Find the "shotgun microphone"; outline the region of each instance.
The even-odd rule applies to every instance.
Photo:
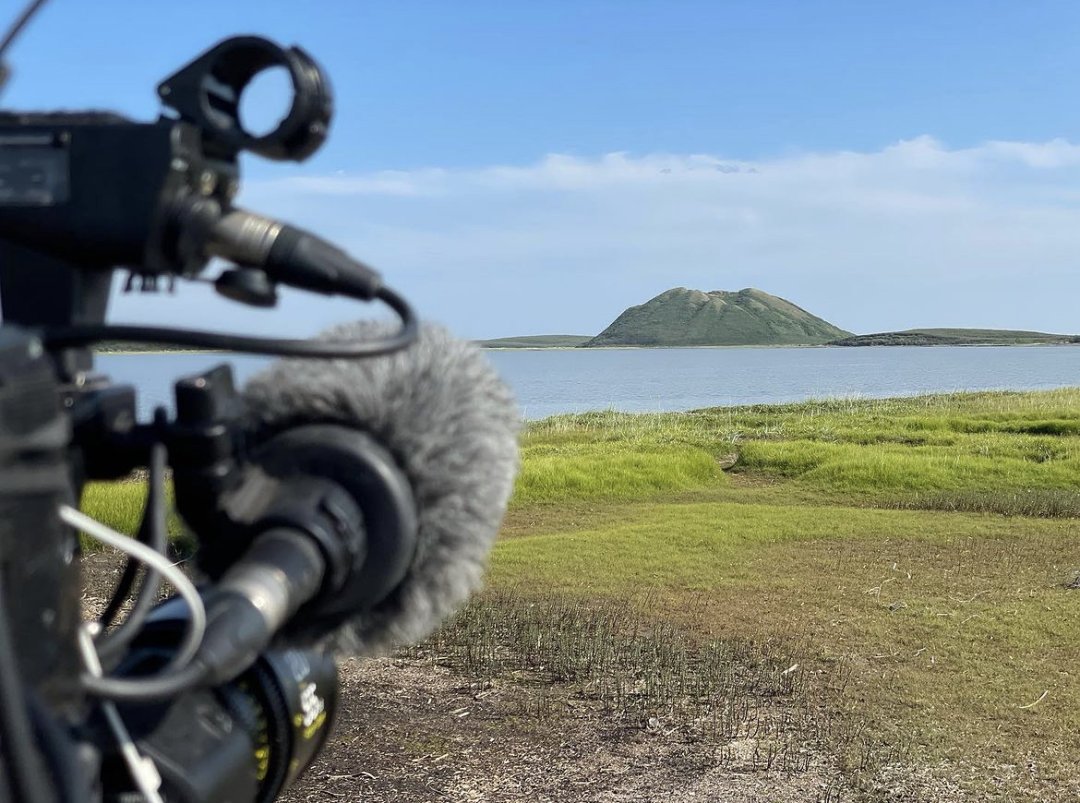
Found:
[[[487,556],[505,513],[518,467],[517,437],[522,420],[511,392],[476,345],[456,338],[439,325],[423,324],[418,340],[408,349],[374,359],[324,361],[289,359],[277,362],[250,380],[242,392],[257,465],[277,481],[281,499],[313,480],[329,480],[350,499],[322,497],[315,505],[335,511],[328,529],[338,532],[360,526],[362,544],[322,550],[323,574],[332,580],[330,591],[295,614],[299,620],[332,610],[323,622],[333,624],[323,641],[339,655],[375,655],[426,637],[480,585]],[[364,340],[385,333],[386,325],[369,321],[335,327],[319,337],[335,341]],[[365,462],[353,470],[339,456],[349,451],[366,453]],[[289,518],[268,518],[266,528],[280,528]],[[323,546],[334,538],[317,537]]]

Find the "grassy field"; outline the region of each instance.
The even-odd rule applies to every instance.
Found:
[[[592,335],[534,335],[528,336],[508,337],[479,341],[479,345],[485,348],[521,348],[525,349],[536,348],[571,348],[576,347],[591,339]]]
[[[1075,800],[1080,782],[1080,539],[1080,389],[1038,393],[988,393],[714,409],[682,414],[627,415],[609,412],[557,417],[529,425],[523,439],[522,471],[501,540],[490,564],[489,591],[422,649],[467,671],[547,683],[603,705],[628,728],[658,722],[689,739],[714,738],[722,751],[752,743],[755,765],[798,771],[824,752],[845,780],[871,800]],[[119,496],[135,492],[94,490],[86,509],[123,525]]]

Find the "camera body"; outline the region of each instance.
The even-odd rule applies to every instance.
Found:
[[[23,676],[34,679],[35,691],[48,706],[75,714],[81,701],[74,680],[79,669],[76,635],[81,616],[78,540],[57,514],[61,504],[71,504],[77,496],[70,465],[71,425],[64,408],[53,365],[38,339],[15,326],[0,326],[0,570],[4,601],[19,648],[16,658]]]
[[[238,175],[235,156],[206,157],[201,133],[189,122],[163,119],[155,123],[136,123],[108,113],[84,114],[0,114],[0,170],[5,177],[0,188],[0,300],[4,322],[29,327],[56,327],[104,323],[115,267],[130,266],[129,287],[156,291],[159,280],[195,276],[208,262],[199,249],[203,232],[197,217],[213,204],[220,208],[237,189]],[[87,349],[66,350],[57,364],[62,379],[73,380],[93,366]]]
[[[76,501],[87,466],[73,432],[71,410],[78,396],[58,381],[53,361],[34,335],[14,325],[0,328],[0,602],[7,611],[19,676],[32,681],[26,691],[34,721],[34,736],[50,770],[68,776],[67,788],[86,792],[79,800],[123,801],[134,792],[121,755],[78,684],[82,668],[77,641],[82,614],[79,540],[58,515],[59,506]],[[299,776],[316,757],[331,729],[337,698],[337,672],[333,659],[321,649],[268,650],[240,678],[214,688],[195,690],[163,702],[123,705],[120,712],[141,752],[156,762],[166,800],[185,803],[226,800],[270,802]],[[149,674],[168,660],[189,614],[173,600],[158,607],[116,671],[131,678]],[[129,388],[83,393],[82,403],[110,412],[91,419],[100,438],[103,422],[117,421],[115,398],[134,400]],[[211,371],[220,384],[225,367]],[[114,398],[113,404],[100,404],[101,395]],[[203,384],[188,378],[187,385]]]
[[[180,511],[193,524],[200,521],[199,505],[213,510],[230,486],[216,470],[227,462],[238,476],[245,457],[239,424],[232,415],[238,402],[227,365],[176,383],[181,420],[138,423],[134,391],[94,374],[90,342],[108,337],[105,318],[115,269],[129,270],[128,289],[157,290],[161,281],[196,277],[217,253],[207,243],[239,189],[238,153],[245,148],[268,158],[302,160],[326,138],[332,107],[329,85],[318,65],[298,47],[286,49],[259,37],[235,37],[215,46],[159,85],[158,95],[173,114],[141,124],[110,113],[0,113],[0,552],[0,630],[14,659],[3,692],[21,684],[19,711],[36,767],[19,767],[10,743],[15,730],[0,732],[0,793],[18,771],[52,777],[53,801],[141,801],[126,755],[96,699],[85,690],[79,537],[60,517],[61,506],[75,507],[86,481],[116,479],[148,465],[154,445],[166,446],[184,495],[194,500]],[[312,763],[328,736],[337,702],[337,671],[332,657],[320,647],[283,645],[262,650],[236,678],[154,700],[119,702],[116,707],[137,752],[156,763],[163,800],[187,803],[271,801]],[[176,598],[156,606],[120,657],[105,668],[112,676],[138,681],[168,665],[192,613]],[[274,66],[287,69],[295,91],[291,110],[275,130],[257,137],[245,131],[239,116],[240,95],[255,74]],[[242,264],[223,273],[217,288],[231,298],[265,305],[274,299],[272,283],[257,265]],[[241,553],[246,530],[220,533],[234,548],[214,551],[213,533],[197,532],[211,544],[201,565],[207,572],[206,593]],[[249,236],[232,256],[266,258]],[[227,528],[235,522],[218,516],[214,523]],[[26,791],[12,783],[17,800]]]

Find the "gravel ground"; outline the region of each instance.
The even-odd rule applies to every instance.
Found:
[[[530,711],[530,692],[514,684],[496,685],[480,690],[441,667],[390,659],[345,662],[341,668],[343,699],[336,728],[326,751],[286,799],[290,801],[364,800],[373,803],[440,801],[463,803],[470,801],[554,803],[656,801],[675,803],[775,803],[850,800],[836,785],[833,774],[818,766],[797,775],[749,771],[748,764],[754,746],[746,740],[726,746],[727,761],[720,762],[721,746],[682,743],[673,739],[660,724],[644,730],[612,732],[598,713],[583,705],[540,717]]]

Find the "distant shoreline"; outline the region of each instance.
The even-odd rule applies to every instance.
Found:
[[[1080,343],[1058,342],[991,342],[985,343],[882,344],[876,343],[843,345],[831,344],[758,344],[706,345],[640,346],[636,345],[583,347],[575,346],[487,346],[477,342],[478,347],[486,351],[512,352],[535,351],[564,351],[587,352],[625,350],[669,350],[692,349],[707,350],[740,349],[855,349],[880,348],[884,349],[907,348],[957,348],[1044,347],[1067,347],[1080,345]],[[94,356],[114,356],[216,354],[232,354],[236,352],[220,350],[176,349],[142,350],[121,350],[94,351]]]
[[[771,349],[782,348],[822,348],[826,344],[742,344],[720,345],[699,345],[689,346],[675,345],[671,346],[657,345],[653,346],[637,345],[595,346],[590,347],[572,346],[487,346],[480,344],[481,349],[493,351],[574,351],[585,352],[623,350],[663,350],[686,349],[740,349],[763,348]]]
[[[93,351],[94,356],[113,356],[152,355],[191,354],[224,354],[235,353],[219,350],[187,349],[158,349],[148,350],[133,349],[131,350],[117,350]]]
[[[679,325],[672,325],[662,330],[621,331],[614,337],[579,335],[550,334],[481,339],[473,341],[484,348],[496,349],[609,348],[780,348],[934,346],[1080,345],[1080,335],[1059,334],[1028,330],[962,328],[927,328],[873,333],[858,335],[845,332],[843,337],[827,338],[818,336],[809,331],[766,332],[735,329],[711,335],[695,331],[692,337]],[[691,339],[700,341],[696,343],[678,342]],[[730,342],[744,339],[758,342]],[[805,337],[808,341],[798,342]]]
[[[957,348],[1040,347],[1067,347],[1080,345],[1080,343],[1058,342],[987,342],[985,343],[936,343],[914,344],[889,344],[873,343],[844,345],[832,344],[760,344],[643,346],[633,345],[582,347],[572,346],[479,346],[485,350],[496,351],[579,351],[584,352],[622,350],[728,349],[858,349],[879,348],[884,349],[907,348]]]

